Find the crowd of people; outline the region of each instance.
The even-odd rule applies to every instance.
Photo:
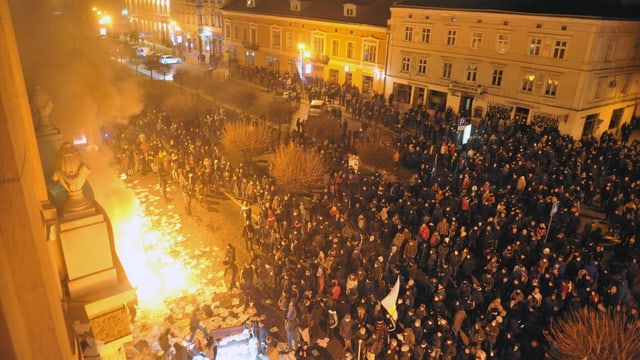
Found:
[[[198,122],[182,122],[151,110],[133,119],[127,133],[118,137],[116,147],[123,172],[156,173],[162,182],[173,181],[182,189],[188,214],[192,200],[203,201],[208,193],[222,190],[244,203],[242,242],[251,257],[238,267],[226,257],[228,287],[240,286],[249,307],[256,302],[278,306],[282,315],[287,336],[287,348],[300,359],[310,358],[309,347],[324,339],[339,339],[345,359],[543,359],[547,343],[543,333],[551,322],[571,310],[587,306],[601,311],[626,314],[630,326],[637,326],[640,274],[635,250],[640,229],[640,142],[623,142],[609,134],[575,140],[545,123],[533,125],[516,121],[495,121],[496,115],[488,112],[466,145],[459,144],[456,116],[452,111],[431,117],[426,109],[416,108],[401,114],[379,94],[367,99],[365,123],[377,117],[394,120],[384,123],[393,130],[393,146],[399,154],[398,162],[413,173],[407,179],[379,173],[361,174],[348,167],[346,144],[318,144],[308,138],[299,145],[319,147],[335,161],[325,177],[323,191],[309,198],[287,192],[270,177],[247,164],[231,164],[217,147],[221,128],[229,121],[256,121],[248,115],[233,113],[217,105]],[[629,258],[619,262],[603,244],[605,233],[593,222],[581,223],[581,207],[594,207],[605,213],[609,231],[620,238]],[[380,303],[399,280],[400,290],[393,310]],[[345,112],[355,112],[344,100]],[[262,343],[275,344],[271,335]]]

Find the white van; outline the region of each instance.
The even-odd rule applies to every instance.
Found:
[[[325,109],[325,102],[322,100],[312,100],[310,104],[309,109],[308,116],[311,117],[316,117],[321,115]]]
[[[136,55],[144,57],[153,55],[154,51],[151,48],[147,47],[140,47],[136,48]]]

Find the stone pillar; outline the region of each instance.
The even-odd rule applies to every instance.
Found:
[[[74,357],[75,344],[63,312],[64,305],[57,275],[48,253],[46,232],[42,212],[42,204],[47,198],[46,186],[36,143],[31,115],[12,23],[7,1],[0,1],[0,54],[4,54],[0,63],[0,139],[0,194],[3,204],[0,208],[0,260],[0,345],[0,360],[26,360],[47,358],[66,360],[77,359],[77,350]]]

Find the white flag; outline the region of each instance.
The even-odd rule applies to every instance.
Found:
[[[391,316],[394,321],[396,321],[398,316],[396,306],[397,299],[399,295],[400,285],[400,277],[399,275],[394,286],[386,297],[380,302],[387,311],[387,313]]]

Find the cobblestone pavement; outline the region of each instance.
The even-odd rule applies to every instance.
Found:
[[[236,247],[237,263],[242,265],[250,256],[240,241],[241,215],[239,203],[222,192],[208,196],[203,202],[192,201],[192,216],[187,215],[184,200],[175,182],[169,185],[167,201],[162,198],[161,190],[155,175],[135,175],[122,182],[133,195],[141,216],[148,221],[143,232],[155,236],[139,235],[138,239],[125,235],[126,244],[117,244],[125,269],[135,268],[128,274],[134,286],[138,286],[142,296],[136,320],[132,325],[133,340],[126,349],[128,358],[138,360],[156,359],[160,349],[157,340],[160,333],[169,326],[175,335],[174,340],[194,350],[194,344],[189,342],[189,322],[192,311],[197,306],[207,308],[201,315],[201,325],[213,333],[218,343],[217,359],[259,359],[256,340],[251,338],[249,330],[252,318],[244,310],[244,296],[238,289],[228,290],[225,284],[223,258],[227,243],[232,243]],[[286,337],[281,330],[283,320],[278,310],[263,298],[256,301],[257,314],[280,342],[281,359],[293,358],[293,354],[284,350]],[[175,286],[180,296],[169,296],[156,303],[146,298],[150,282],[157,283],[158,287],[171,287],[171,281],[183,281],[185,286]],[[135,254],[136,258],[130,259],[132,242],[139,241],[147,255]],[[211,353],[192,350],[195,359],[212,359]],[[139,269],[144,267],[142,284],[136,282]],[[203,334],[197,332],[195,343],[205,342]],[[323,353],[327,359],[334,357],[326,354],[326,350],[320,349],[318,354]],[[118,227],[118,219],[114,220],[114,228]],[[184,271],[184,277],[175,276]],[[151,285],[152,290],[159,290]]]

